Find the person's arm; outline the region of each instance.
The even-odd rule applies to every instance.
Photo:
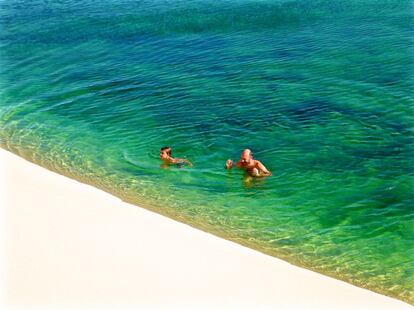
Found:
[[[179,164],[180,163],[187,163],[191,168],[192,164],[192,163],[186,159],[176,158],[175,158],[173,163]]]
[[[242,164],[240,160],[235,164],[236,167],[241,168],[242,168]]]
[[[272,174],[271,172],[267,170],[265,166],[259,161],[256,161],[256,166],[262,173],[263,171],[263,174],[267,176],[271,176]]]
[[[241,161],[238,161],[235,165],[231,159],[228,159],[226,162],[226,166],[225,164],[226,169],[230,169],[234,167],[240,168],[244,168],[243,167],[241,163]]]
[[[177,163],[177,159],[176,158],[168,157],[168,160],[169,162],[174,164]]]

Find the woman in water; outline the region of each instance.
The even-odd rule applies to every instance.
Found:
[[[160,158],[164,163],[168,165],[171,164],[176,164],[179,168],[183,167],[186,162],[191,168],[192,164],[192,163],[186,159],[174,158],[172,156],[172,151],[171,147],[167,146],[168,147],[162,147],[160,150]]]

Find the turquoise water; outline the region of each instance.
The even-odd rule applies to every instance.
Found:
[[[290,262],[414,304],[413,108],[412,3],[404,0],[292,1],[88,1],[0,1],[0,145],[38,164],[108,191],[126,200]],[[227,158],[237,159],[242,149],[248,147],[273,173],[273,177],[249,181],[240,170],[228,171],[222,169]],[[166,145],[173,146],[173,155],[190,159],[195,167],[161,169],[158,157],[159,148]]]

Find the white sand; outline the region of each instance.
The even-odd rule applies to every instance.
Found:
[[[116,306],[139,305],[144,308],[221,308],[319,309],[414,309],[407,304],[289,264],[283,261],[219,238],[138,207],[123,202],[107,193],[52,172],[5,151],[0,149],[2,230],[0,239],[2,243],[2,299],[10,305],[37,307],[64,305],[79,309],[79,306],[104,305]]]

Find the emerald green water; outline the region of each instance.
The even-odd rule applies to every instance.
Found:
[[[96,1],[88,0],[81,3],[73,1],[0,1],[0,145],[38,164],[108,191],[126,200],[293,263],[414,304],[413,108],[412,3],[404,0],[292,1]],[[237,159],[242,148],[249,148],[273,173],[273,177],[248,181],[241,171],[226,171],[222,168],[227,158]],[[173,155],[190,159],[195,167],[161,169],[158,154],[159,148],[166,145],[173,146]]]

